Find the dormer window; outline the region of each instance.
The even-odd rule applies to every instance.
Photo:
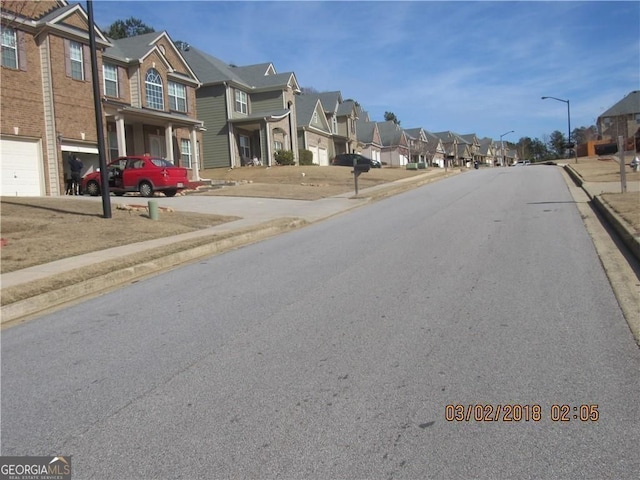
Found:
[[[235,90],[235,110],[241,113],[246,114],[248,113],[247,94],[239,90]]]
[[[164,110],[163,86],[162,79],[158,71],[152,68],[148,70],[145,78],[146,100],[146,105],[147,107],[159,110]]]

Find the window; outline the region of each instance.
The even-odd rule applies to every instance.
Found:
[[[248,159],[251,158],[250,147],[250,140],[248,136],[240,135],[239,139],[240,143],[240,156]]]
[[[116,66],[109,64],[103,64],[104,90],[105,96],[115,97],[119,97],[118,90],[118,70]]]
[[[247,102],[247,97],[246,93],[236,89],[235,94],[235,111],[246,114],[248,113]]]
[[[163,87],[162,80],[158,71],[152,68],[147,73],[145,78],[146,100],[146,105],[147,107],[159,110],[164,110]]]
[[[113,160],[117,159],[119,155],[117,136],[117,132],[115,130],[115,124],[113,124],[108,127],[110,129],[108,132],[108,143],[110,159]]]
[[[284,150],[283,142],[279,141],[274,141],[274,148],[276,152]]]
[[[183,112],[187,112],[186,93],[186,87],[181,84],[173,82],[168,82],[168,92],[169,96],[170,108],[172,110]]]
[[[83,51],[82,44],[75,42],[71,41],[69,50],[70,58],[71,73],[71,77],[78,80],[84,80],[84,70]]]
[[[318,124],[318,115],[317,111],[314,111],[313,114],[312,119],[312,123],[314,124]]]
[[[334,115],[332,118],[332,133],[336,134],[337,132],[338,134],[338,126],[337,119]]]
[[[18,56],[16,36],[16,32],[14,29],[7,27],[2,27],[1,54],[1,65],[7,67],[17,69],[18,67]]]
[[[192,159],[191,144],[190,140],[186,139],[181,139],[181,155],[184,168],[192,168]]]

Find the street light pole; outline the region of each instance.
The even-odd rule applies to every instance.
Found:
[[[553,99],[557,101],[563,102],[567,104],[568,129],[567,145],[571,146],[571,132],[570,109],[570,100],[568,99],[566,100],[554,97],[548,96],[544,96],[540,98],[543,100],[548,99]],[[574,141],[573,148],[575,155],[575,163],[578,163],[577,150],[577,145]]]
[[[506,162],[506,156],[504,150],[504,146],[503,137],[507,135],[508,134],[516,132],[512,130],[500,135],[501,149],[501,151],[503,159],[502,166],[505,166]]]

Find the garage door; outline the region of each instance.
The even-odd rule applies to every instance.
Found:
[[[313,155],[312,162],[314,164],[318,164],[318,148],[314,146],[309,146],[308,150],[312,152],[312,157]]]
[[[44,194],[43,177],[41,172],[42,158],[41,150],[39,141],[6,139],[2,138],[0,142],[0,161],[1,165],[0,174],[0,196],[40,196]]]
[[[322,166],[327,166],[329,165],[328,154],[327,149],[323,148],[319,148],[319,165]]]

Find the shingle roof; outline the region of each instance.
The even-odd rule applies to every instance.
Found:
[[[377,124],[382,144],[385,146],[390,146],[399,145],[402,137],[403,132],[401,128],[396,124],[392,121],[387,121],[383,122],[376,122]]]
[[[204,86],[205,85],[217,84],[224,82],[232,82],[249,88],[249,86],[236,70],[221,60],[206,53],[194,47],[190,46],[188,49],[181,51],[183,56]]]
[[[640,113],[640,91],[635,90],[631,92],[621,100],[600,115],[600,117],[609,117],[623,115]]]
[[[374,138],[375,126],[376,126],[375,122],[369,122],[362,120],[358,119],[357,122],[357,140],[363,143],[368,144],[372,143]]]
[[[295,105],[297,122],[299,126],[308,126],[311,122],[312,116],[318,101],[318,99],[307,95],[301,95],[296,98],[296,103]]]
[[[109,41],[114,45],[106,49],[105,54],[110,57],[120,59],[124,61],[128,59],[138,59],[142,58],[148,53],[151,48],[151,44],[164,32],[153,32],[149,33],[116,40],[110,38]]]
[[[337,110],[338,106],[342,99],[340,91],[335,91],[331,92],[324,92],[315,94],[320,100],[326,112],[334,112]]]

